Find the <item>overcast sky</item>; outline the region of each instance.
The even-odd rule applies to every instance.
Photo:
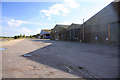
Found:
[[[65,24],[69,25],[72,23],[82,24],[83,23],[83,19],[84,17],[85,21],[87,20],[102,9],[106,6],[111,2],[114,0],[111,0],[76,0],[64,0],[56,2],[52,1],[53,2],[48,1],[30,2],[15,2],[15,0],[12,1],[14,2],[7,2],[7,0],[3,1],[5,2],[2,2],[2,33],[0,33],[0,35],[7,36],[12,36],[20,34],[31,35],[38,33],[40,33],[41,29],[50,29],[54,28],[55,24]],[[24,1],[26,0],[22,0]]]

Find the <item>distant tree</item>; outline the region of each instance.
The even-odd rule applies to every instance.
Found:
[[[27,38],[32,38],[29,36],[24,36]]]
[[[30,35],[30,38],[32,38],[32,35]]]
[[[34,35],[33,34],[32,39],[33,37],[36,38],[36,35]]]
[[[14,39],[17,39],[17,36],[15,34]]]
[[[37,35],[36,33],[36,36],[40,36],[39,32]]]
[[[20,38],[22,38],[22,34],[20,34]]]
[[[26,37],[24,33],[23,38],[25,38]]]

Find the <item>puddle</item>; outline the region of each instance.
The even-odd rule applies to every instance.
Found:
[[[0,51],[7,49],[5,48],[0,48]]]

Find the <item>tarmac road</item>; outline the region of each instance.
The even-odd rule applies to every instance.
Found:
[[[84,78],[82,77],[89,78],[117,78],[118,76],[118,50],[117,46],[113,45],[104,45],[92,44],[75,42],[55,41],[46,40],[40,39],[21,39],[19,40],[14,40],[7,42],[3,43],[3,48],[6,48],[6,50],[3,50],[2,53],[2,77],[5,78]],[[33,55],[29,57],[22,56],[25,54],[30,54]]]

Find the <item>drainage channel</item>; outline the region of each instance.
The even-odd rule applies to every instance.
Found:
[[[0,51],[7,49],[5,48],[0,48]]]

